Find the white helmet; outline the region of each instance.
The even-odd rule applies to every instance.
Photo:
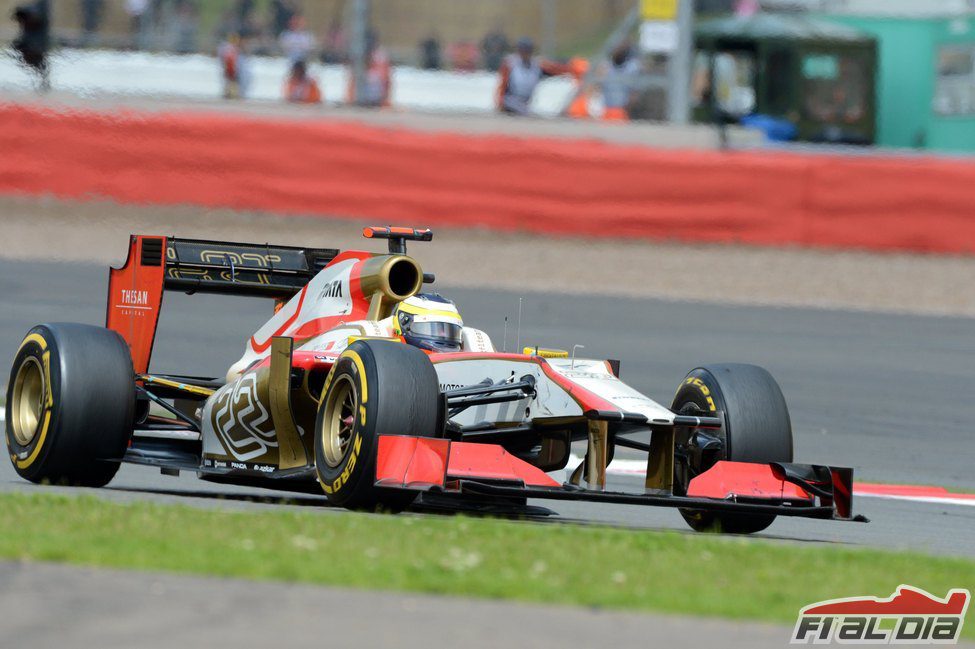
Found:
[[[402,335],[407,343],[420,348],[436,352],[461,351],[463,322],[454,303],[438,294],[430,294],[418,294],[399,303],[393,311],[393,326],[395,334]]]

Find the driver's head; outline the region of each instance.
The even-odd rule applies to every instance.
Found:
[[[418,294],[398,304],[393,312],[394,332],[404,338],[407,343],[420,348],[436,352],[453,352],[461,350],[461,336],[463,321],[454,303],[438,294]]]

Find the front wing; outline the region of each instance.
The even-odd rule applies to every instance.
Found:
[[[700,510],[867,522],[865,518],[852,513],[852,469],[837,467],[783,463],[764,464],[721,461],[691,481],[687,495],[674,495],[671,491],[649,488],[643,494],[611,491],[597,483],[584,486],[569,483],[561,484],[539,469],[509,454],[500,445],[452,441],[440,438],[382,435],[379,439],[376,467],[376,485],[384,488],[401,489],[467,496],[570,500],[670,507]],[[648,472],[654,473],[651,461]]]

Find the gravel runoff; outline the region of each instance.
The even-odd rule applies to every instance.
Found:
[[[434,243],[414,243],[409,250],[427,271],[437,273],[441,285],[580,294],[601,294],[704,302],[813,307],[938,315],[975,316],[975,257],[668,243],[605,239],[557,238],[473,229],[437,228]],[[359,229],[364,222],[304,216],[285,217],[272,214],[186,206],[132,206],[103,201],[68,201],[45,197],[0,197],[0,258],[122,263],[129,233],[154,233],[188,237],[342,248],[376,248],[378,243],[362,240]]]

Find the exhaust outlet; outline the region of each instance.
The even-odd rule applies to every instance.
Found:
[[[391,312],[394,304],[402,301],[420,292],[423,282],[423,273],[421,267],[413,258],[402,255],[384,255],[371,258],[364,262],[360,279],[363,294],[371,297],[368,319],[378,320],[387,317]]]

